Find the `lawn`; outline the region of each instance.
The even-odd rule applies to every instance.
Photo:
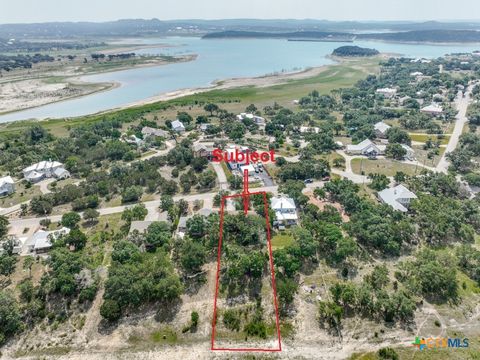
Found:
[[[290,245],[294,242],[294,239],[290,232],[281,232],[272,237],[271,241],[272,249],[274,250],[286,247]]]
[[[433,140],[431,141],[435,141],[439,138],[438,137],[437,135],[423,134],[413,133],[415,134],[409,134],[410,137],[412,141],[415,141],[425,143],[429,138]],[[442,139],[441,140],[441,145],[445,145],[449,142],[450,136],[451,135],[444,135]]]
[[[8,196],[0,198],[0,207],[4,208],[13,206],[26,201],[33,197],[41,194],[40,188],[37,186],[31,186],[30,188],[26,188],[23,182],[15,183],[16,192]]]
[[[361,174],[363,172],[366,176],[370,173],[376,173],[383,174],[387,176],[394,176],[396,172],[401,171],[408,175],[412,175],[420,173],[423,167],[417,167],[414,165],[405,164],[401,162],[393,160],[387,159],[381,159],[373,160],[356,158],[352,160],[351,164],[352,166],[352,171],[357,174]]]

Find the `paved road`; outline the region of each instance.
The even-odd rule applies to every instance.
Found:
[[[466,116],[467,108],[471,101],[470,95],[474,85],[470,85],[467,89],[464,98],[460,91],[455,100],[455,105],[459,113],[456,116],[455,126],[452,134],[447,145],[444,153],[436,167],[436,171],[446,173],[449,166],[449,162],[446,156],[456,148],[458,144],[459,138],[462,133],[464,126],[468,121]]]

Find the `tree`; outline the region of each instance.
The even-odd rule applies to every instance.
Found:
[[[67,245],[72,246],[76,249],[74,250],[79,250],[83,249],[87,241],[87,237],[86,236],[82,231],[77,228],[75,228],[70,231],[70,233],[66,235],[64,240]]]
[[[182,199],[180,199],[176,204],[180,216],[186,215],[188,212],[189,204],[186,200]]]
[[[122,192],[122,202],[124,203],[138,201],[142,195],[143,191],[142,187],[138,186],[131,186],[127,188]]]
[[[2,275],[8,277],[12,274],[14,273],[17,260],[17,258],[16,257],[3,254],[4,255],[0,255],[0,275]]]
[[[148,247],[151,251],[155,251],[159,247],[168,246],[171,238],[171,233],[169,224],[165,222],[152,222],[147,229],[147,234],[145,240]]]
[[[251,104],[247,106],[245,110],[247,113],[251,113],[253,114],[258,110],[256,106],[253,104]]]
[[[378,355],[381,359],[390,360],[397,360],[399,359],[399,355],[397,353],[393,348],[387,347],[386,348],[382,348],[378,350]]]
[[[200,174],[198,178],[199,182],[199,187],[202,189],[211,189],[215,186],[216,180],[216,175],[214,171],[212,170],[207,170]]]
[[[100,308],[100,312],[101,316],[110,321],[115,321],[119,319],[121,315],[121,310],[119,305],[117,301],[108,299],[105,299],[103,303]]]
[[[202,267],[206,261],[206,251],[203,245],[198,242],[194,242],[190,239],[186,239],[183,244],[180,250],[180,262],[184,270],[189,274],[194,274],[200,272]]]
[[[1,216],[0,214],[0,239],[4,237],[8,232],[9,221],[8,220],[5,216]]]
[[[28,270],[29,272],[29,279],[31,276],[31,269],[34,263],[35,263],[35,259],[31,256],[26,256],[25,258],[24,256],[23,268],[24,270]]]
[[[198,325],[199,320],[199,316],[198,312],[194,311],[192,311],[191,314],[191,327],[194,329],[196,329]]]
[[[371,173],[367,176],[372,180],[371,182],[368,186],[372,189],[377,190],[375,191],[380,191],[388,187],[390,181],[386,175],[382,174],[375,173]]]
[[[407,150],[403,148],[400,144],[396,143],[389,143],[386,148],[386,156],[387,158],[391,158],[397,160],[403,160],[407,154]]]
[[[79,214],[75,212],[69,212],[62,215],[62,217],[61,222],[62,226],[72,229],[76,227],[79,222],[80,222],[81,218]]]
[[[100,215],[100,214],[97,210],[90,208],[89,208],[84,211],[83,216],[84,220],[88,222],[88,223],[92,223],[96,220],[97,220]]]
[[[11,293],[6,291],[0,291],[0,344],[3,344],[7,338],[17,332],[22,328],[21,317],[17,302]]]
[[[210,116],[213,116],[213,112],[218,112],[219,109],[218,105],[211,103],[209,103],[205,105],[204,108],[205,111],[210,112]]]
[[[187,234],[191,237],[195,239],[201,239],[205,235],[206,229],[206,225],[205,218],[202,216],[197,214],[187,220]]]
[[[411,140],[407,132],[397,127],[392,127],[387,130],[386,136],[390,144],[404,144],[409,145],[411,144]]]
[[[167,211],[174,206],[174,201],[172,196],[168,195],[162,195],[160,201],[160,209],[163,211]]]

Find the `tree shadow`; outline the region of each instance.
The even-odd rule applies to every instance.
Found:
[[[155,315],[155,320],[159,322],[169,322],[173,321],[181,307],[183,301],[179,298],[171,302],[163,303],[158,304],[158,308]]]

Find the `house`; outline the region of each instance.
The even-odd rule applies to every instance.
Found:
[[[176,120],[171,123],[171,125],[172,129],[176,132],[178,133],[182,133],[185,132],[185,127],[181,121],[177,120]]]
[[[43,253],[49,250],[52,246],[53,241],[57,239],[62,236],[66,235],[70,232],[69,228],[64,227],[58,230],[50,231],[40,230],[33,234],[26,242],[25,246],[29,252],[37,253]]]
[[[241,121],[244,119],[249,119],[253,121],[256,124],[260,126],[264,126],[266,122],[265,119],[266,118],[249,113],[242,113],[236,116],[237,120]]]
[[[437,116],[443,114],[443,107],[437,104],[433,103],[432,104],[422,108],[420,111],[423,113],[433,116]]]
[[[64,176],[68,173],[68,177],[71,175],[64,168],[64,166],[61,162],[54,161],[48,160],[50,161],[42,161],[38,163],[32,165],[22,170],[25,179],[33,183],[37,182],[45,178],[50,178],[52,177],[57,178],[55,174],[60,174]],[[62,169],[66,171],[57,171],[58,169]]]
[[[418,197],[404,186],[405,185],[400,184],[392,188],[388,188],[381,191],[378,194],[380,201],[391,206],[394,209],[403,212],[407,212],[410,203],[412,199],[416,199]]]
[[[376,90],[376,93],[379,94],[383,95],[386,98],[391,98],[395,96],[397,92],[397,89],[393,88],[380,88]]]
[[[383,155],[385,151],[386,147],[385,145],[377,145],[370,140],[366,139],[358,144],[354,145],[347,145],[346,152],[352,155],[363,155],[371,157],[374,157],[378,155]]]
[[[0,178],[0,197],[9,195],[15,192],[15,185],[13,179],[9,176],[4,177]]]
[[[386,134],[389,128],[390,129],[392,127],[382,121],[380,122],[378,122],[374,125],[374,129],[377,137],[382,138],[386,138]]]
[[[224,151],[228,153],[227,161],[228,167],[229,165],[230,170],[234,170],[239,169],[240,166],[246,163],[246,159],[242,161],[237,162],[229,159],[234,159],[236,158],[235,154],[237,150],[242,153],[246,153],[247,150],[250,150],[245,146],[241,146],[237,149],[235,146],[231,146]]]
[[[297,224],[298,216],[296,211],[296,207],[295,203],[293,199],[285,196],[271,197],[271,207],[275,213],[276,217],[274,224],[286,226],[284,225],[293,225]]]
[[[410,76],[415,77],[423,76],[423,73],[418,71],[410,73]]]
[[[214,143],[197,143],[193,144],[193,152],[195,157],[203,157],[210,158],[212,155],[214,149],[213,144]]]
[[[149,137],[156,137],[169,138],[169,134],[168,132],[161,129],[159,129],[148,127],[143,127],[141,131],[142,134],[144,138],[145,139]]]
[[[63,168],[58,168],[53,172],[53,176],[57,179],[60,180],[70,178],[70,174],[69,171]]]
[[[135,231],[136,231],[141,234],[145,233],[150,225],[155,222],[153,221],[132,221],[130,227],[129,234],[131,234]]]
[[[121,140],[129,144],[133,144],[134,145],[139,146],[143,145],[144,141],[144,140],[139,138],[135,135],[133,134],[128,136],[125,134],[123,135]]]
[[[320,129],[317,127],[309,127],[301,126],[299,129],[300,132],[303,133],[319,133]]]
[[[413,161],[414,159],[415,161],[415,153],[413,149],[409,146],[405,144],[401,144],[402,148],[406,151],[405,159]]]

